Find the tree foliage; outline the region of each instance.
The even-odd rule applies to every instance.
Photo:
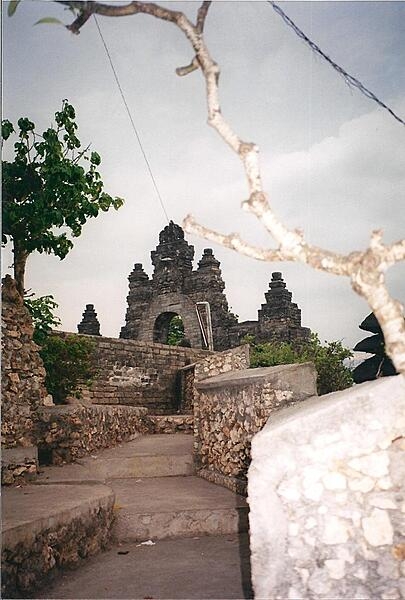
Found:
[[[76,114],[73,106],[64,100],[60,111],[55,112],[55,126],[50,127],[40,135],[36,133],[34,123],[27,118],[19,118],[17,131],[9,120],[2,121],[2,138],[7,141],[14,132],[18,138],[14,145],[15,156],[13,162],[3,161],[3,226],[2,243],[13,242],[14,270],[18,290],[23,296],[26,259],[33,251],[52,253],[63,259],[74,245],[70,237],[79,237],[83,226],[90,217],[97,217],[100,211],[107,211],[112,207],[118,209],[123,203],[122,198],[113,198],[103,190],[104,186],[98,168],[102,160],[97,152],[90,152],[88,147],[83,149],[77,134]]]
[[[167,345],[178,345],[184,338],[184,327],[183,322],[180,316],[176,315],[171,320],[169,325],[167,341]]]
[[[64,404],[68,396],[73,394],[79,399],[81,395],[80,388],[83,385],[90,385],[95,372],[94,366],[91,359],[95,343],[85,337],[73,335],[62,337],[58,335],[51,335],[52,328],[60,324],[59,319],[53,314],[58,305],[50,295],[33,299],[26,299],[25,303],[32,317],[34,328],[33,340],[41,347],[40,354],[46,371],[45,386],[56,404]]]
[[[94,348],[94,342],[84,336],[71,335],[66,337],[61,337],[57,335],[52,335],[47,337],[42,347],[40,352],[46,371],[46,376],[45,383],[48,391],[53,397],[55,404],[64,404],[68,396],[74,395],[77,399],[81,397],[80,387],[83,385],[89,386],[94,376],[94,367],[91,359]]]
[[[284,364],[302,363],[310,361],[314,363],[317,371],[317,386],[318,394],[321,395],[349,387],[353,384],[353,380],[350,369],[343,362],[352,356],[352,352],[343,346],[340,341],[334,341],[322,345],[317,334],[312,334],[310,340],[299,347],[287,342],[275,342],[259,344],[255,344],[252,336],[247,336],[243,341],[251,343],[251,367],[273,366]]]
[[[58,305],[54,300],[53,295],[48,295],[36,298],[25,298],[24,303],[30,313],[34,327],[34,332],[33,336],[34,342],[41,346],[42,346],[53,327],[60,325],[60,319],[53,314]]]

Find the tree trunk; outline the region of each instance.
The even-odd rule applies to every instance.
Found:
[[[16,282],[16,286],[18,291],[23,298],[24,296],[24,288],[25,274],[26,264],[29,253],[25,249],[20,246],[18,242],[14,241],[14,277]]]

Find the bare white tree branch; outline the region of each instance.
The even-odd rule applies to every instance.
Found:
[[[214,128],[225,142],[239,157],[243,166],[249,189],[249,197],[242,206],[257,217],[275,241],[278,247],[273,249],[255,247],[243,241],[238,234],[226,235],[201,226],[190,215],[182,222],[186,232],[198,235],[253,258],[266,261],[279,261],[283,260],[301,262],[322,271],[348,277],[354,291],[366,300],[380,323],[384,334],[387,352],[399,372],[405,373],[405,324],[402,304],[390,297],[385,282],[385,272],[392,265],[405,259],[405,239],[389,246],[383,243],[381,231],[372,232],[369,247],[365,250],[342,255],[308,244],[302,232],[288,229],[277,217],[263,189],[259,163],[259,149],[255,144],[241,140],[222,115],[219,97],[219,67],[212,58],[204,40],[204,27],[211,2],[202,2],[194,25],[182,12],[167,9],[156,4],[134,1],[124,5],[106,4],[95,2],[64,1],[60,2],[74,8],[80,12],[68,29],[76,34],[93,13],[114,17],[125,16],[143,13],[176,24],[191,43],[195,56],[188,66],[177,68],[177,75],[184,76],[200,68],[205,80],[207,102],[208,124]]]

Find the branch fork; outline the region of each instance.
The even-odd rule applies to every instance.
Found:
[[[196,24],[192,23],[183,13],[164,8],[156,4],[136,1],[123,5],[61,0],[55,0],[78,10],[80,14],[67,29],[77,34],[92,14],[116,17],[143,13],[175,24],[189,40],[193,48],[194,57],[188,66],[176,68],[176,73],[181,77],[200,69],[205,80],[208,118],[208,124],[214,128],[223,140],[240,158],[249,187],[249,199],[243,203],[243,208],[256,216],[278,245],[276,249],[257,247],[247,243],[237,234],[226,235],[200,225],[190,214],[182,222],[186,232],[200,236],[252,258],[271,262],[283,260],[301,262],[322,271],[348,277],[355,292],[365,299],[378,320],[384,333],[387,352],[399,372],[405,373],[405,324],[402,304],[390,297],[386,286],[384,274],[388,267],[405,259],[405,239],[389,246],[384,244],[382,230],[372,231],[369,249],[342,255],[308,244],[301,231],[288,229],[276,216],[263,190],[259,162],[259,148],[254,144],[241,140],[223,116],[219,99],[219,67],[212,58],[204,39],[204,28],[211,2],[203,2],[198,10]]]

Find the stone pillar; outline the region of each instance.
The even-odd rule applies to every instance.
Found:
[[[97,318],[97,314],[94,309],[94,304],[87,304],[83,316],[81,323],[77,326],[79,334],[94,335],[100,336],[100,324]]]
[[[135,263],[133,270],[128,278],[129,284],[129,293],[127,297],[128,306],[126,314],[126,324],[121,329],[120,337],[126,339],[139,339],[139,335],[141,330],[142,324],[149,307],[152,296],[152,283],[145,272],[141,263]]]
[[[214,344],[214,349],[219,351],[227,349],[231,346],[229,335],[229,331],[231,327],[237,324],[237,318],[230,312],[226,296],[224,292],[225,284],[223,280],[219,262],[215,257],[211,248],[205,248],[201,259],[198,264],[198,269],[193,273],[193,277],[189,285],[189,293],[195,302],[202,300],[207,301],[210,305]]]

